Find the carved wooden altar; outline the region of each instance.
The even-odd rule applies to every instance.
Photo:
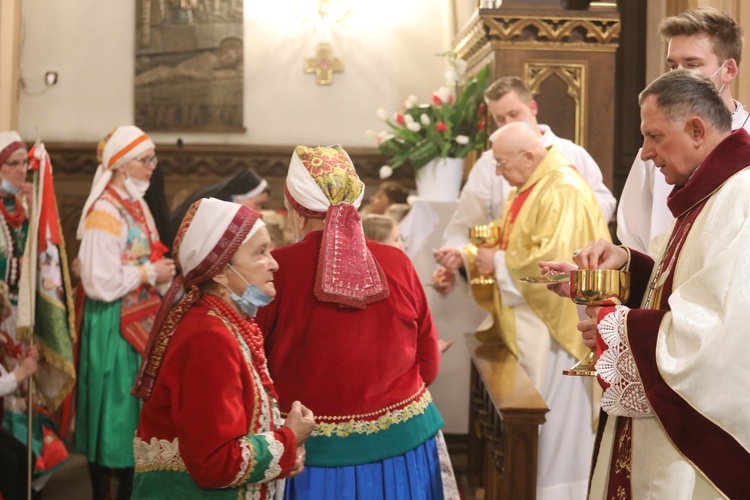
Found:
[[[492,9],[479,8],[454,40],[454,52],[467,62],[470,73],[488,62],[491,66],[493,79],[509,75],[517,75],[524,78],[539,105],[538,122],[550,125],[556,135],[572,140],[587,149],[600,166],[606,184],[612,188],[613,170],[615,110],[615,64],[620,32],[620,21],[615,2],[610,2],[601,8],[589,10],[566,10],[561,7],[510,5]]]

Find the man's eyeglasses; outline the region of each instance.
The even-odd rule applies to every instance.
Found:
[[[492,164],[495,169],[499,168],[503,168],[506,165],[514,158],[522,153],[523,153],[527,150],[520,150],[507,159],[503,160],[499,160],[495,158],[492,159]]]
[[[22,166],[26,169],[29,165],[29,159],[27,158],[22,159],[24,160],[18,160],[8,161],[2,165],[7,166],[11,168],[17,168]]]
[[[155,156],[143,158],[135,158],[134,160],[139,162],[145,166],[151,165],[155,166],[158,165],[158,158],[155,154]]]

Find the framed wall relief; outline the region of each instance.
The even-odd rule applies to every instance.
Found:
[[[243,0],[136,0],[135,124],[147,131],[243,132]]]

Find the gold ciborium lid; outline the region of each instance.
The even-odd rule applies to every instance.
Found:
[[[626,271],[612,270],[578,269],[570,272],[570,289],[571,299],[578,304],[593,305],[603,305],[607,300],[617,304],[622,304],[628,300],[630,290],[630,273]]]
[[[493,247],[498,244],[500,237],[499,227],[494,224],[489,224],[485,225],[480,225],[469,227],[469,236],[471,243],[477,247]]]

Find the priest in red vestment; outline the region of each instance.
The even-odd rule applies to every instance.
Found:
[[[339,146],[310,148],[299,145],[293,153],[284,190],[291,223],[301,241],[273,251],[280,268],[275,278],[279,296],[258,314],[258,323],[265,334],[269,368],[279,394],[281,411],[289,411],[292,401],[300,399],[316,414],[316,427],[306,445],[307,457],[305,473],[287,482],[286,498],[442,499],[444,489],[455,491],[455,483],[447,454],[439,454],[443,444],[438,434],[443,422],[427,388],[438,374],[439,360],[437,336],[421,284],[407,256],[401,250],[365,239],[357,210],[365,190],[347,153]],[[447,493],[447,498],[456,498],[458,493]]]
[[[653,257],[600,240],[589,244],[573,257],[580,268],[628,269],[632,272],[630,302],[624,306],[586,309],[589,319],[578,325],[588,346],[597,348],[598,359],[596,367],[604,392],[602,403],[603,414],[594,453],[590,498],[642,499],[745,498],[750,490],[750,395],[746,387],[750,374],[750,344],[748,336],[750,284],[750,136],[743,128],[731,133],[731,116],[711,79],[690,70],[675,70],[656,79],[640,95],[644,160],[652,160],[673,188],[666,202],[675,219]],[[571,269],[559,263],[542,263],[561,271]]]
[[[272,274],[279,268],[270,253],[270,239],[258,212],[241,205],[211,198],[198,200],[188,210],[174,243],[174,258],[182,272],[171,286],[159,311],[134,391],[144,401],[134,442],[135,462],[134,498],[236,498],[274,499],[283,487],[281,479],[302,473],[304,460],[304,442],[314,426],[313,414],[298,402],[292,403],[285,422],[280,418],[275,389],[267,370],[262,335],[253,318],[259,307],[269,303],[276,294]],[[185,295],[174,307],[170,307],[178,292],[184,286]]]

